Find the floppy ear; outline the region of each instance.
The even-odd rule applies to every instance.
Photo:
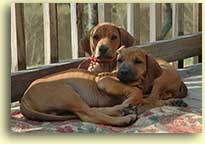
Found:
[[[146,72],[147,70],[146,74],[148,79],[148,83],[152,85],[154,80],[159,77],[162,73],[162,69],[161,68],[157,62],[153,57],[148,54],[146,54]]]
[[[80,49],[84,51],[90,55],[90,57],[93,53],[93,45],[94,44],[90,43],[90,37],[92,34],[95,28],[96,27],[94,27],[90,29],[89,32],[85,37],[80,40]]]
[[[92,53],[91,54],[90,42],[90,38],[88,34],[87,36],[86,36],[80,40],[80,48],[81,50],[87,52],[90,56]]]
[[[125,45],[127,47],[133,46],[135,44],[136,40],[134,37],[125,30],[123,28],[119,28],[121,39],[121,45]]]

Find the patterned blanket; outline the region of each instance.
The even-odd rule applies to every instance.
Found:
[[[139,115],[139,119],[133,124],[127,127],[115,127],[104,125],[95,124],[87,122],[83,122],[77,119],[76,120],[72,120],[56,122],[41,122],[29,120],[24,117],[21,113],[19,107],[19,102],[15,102],[11,104],[11,112],[10,116],[11,116],[10,126],[12,133],[107,133],[166,133],[202,133],[202,125],[201,106],[197,103],[198,108],[192,104],[192,100],[190,103],[190,97],[187,101],[189,105],[189,108],[184,108],[165,106],[152,109],[143,113]],[[189,97],[193,96],[198,95],[199,99],[201,98],[201,82],[199,79],[198,82],[191,80],[194,84],[198,83],[199,87],[193,86],[194,85],[189,86],[190,82],[190,77],[199,76],[201,75],[201,65],[196,65],[198,66],[193,66],[184,70],[179,70],[180,74],[183,78],[188,87],[189,91]],[[200,89],[194,89],[198,87]]]

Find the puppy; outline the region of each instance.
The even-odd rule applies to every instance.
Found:
[[[135,38],[131,35],[125,30],[111,23],[101,23],[92,28],[91,30],[88,36],[87,36],[81,40],[81,44],[80,47],[91,56],[91,61],[87,70],[98,73],[101,72],[110,72],[116,69],[116,51],[123,45],[127,47],[132,46],[135,44]]]
[[[164,60],[159,58],[155,59],[145,51],[139,48],[136,48],[132,47],[127,49],[123,48],[119,49],[118,52],[119,53],[117,61],[118,63],[118,70],[117,75],[118,79],[124,83],[135,85],[142,90],[144,95],[143,98],[147,94],[151,95],[150,96],[144,100],[148,103],[155,103],[160,101],[158,100],[166,100],[172,98],[182,98],[186,96],[187,96],[187,88],[186,86],[181,79],[176,69]]]

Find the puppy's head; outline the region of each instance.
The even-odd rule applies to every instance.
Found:
[[[117,63],[117,76],[119,80],[125,83],[129,83],[138,82],[141,84],[143,84],[147,83],[147,85],[153,83],[153,80],[158,77],[161,73],[161,69],[157,63],[148,53],[143,50],[139,48],[131,47],[132,48],[124,49],[126,48],[121,48],[118,50]]]
[[[123,45],[127,46],[126,47],[134,45],[135,39],[135,38],[128,33],[128,32],[121,28],[113,24],[109,23],[101,23],[91,29],[89,36],[88,36],[81,40],[81,48],[85,50],[88,54],[101,60],[107,59],[111,59],[115,57],[116,56],[116,52],[119,47]]]

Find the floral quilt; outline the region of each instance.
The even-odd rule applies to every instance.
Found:
[[[107,133],[164,133],[202,133],[202,119],[201,115],[190,111],[190,109],[184,108],[164,106],[163,107],[155,108],[143,113],[143,114],[139,115],[139,119],[133,124],[127,127],[116,127],[91,123],[87,122],[83,122],[79,120],[72,120],[57,122],[40,122],[36,121],[28,120],[22,115],[19,109],[19,102],[12,103],[11,120],[10,126],[12,132],[19,133],[24,133],[28,132],[37,133]]]

